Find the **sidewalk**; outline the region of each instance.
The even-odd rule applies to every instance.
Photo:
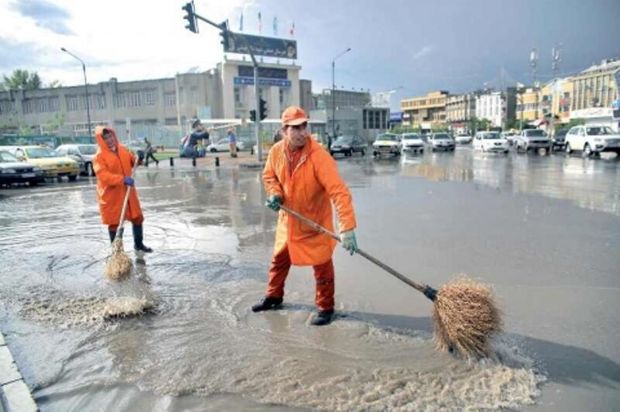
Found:
[[[263,162],[258,162],[256,154],[252,154],[248,151],[240,151],[237,158],[232,158],[228,152],[207,153],[206,157],[196,158],[196,167],[203,168],[218,167],[216,159],[219,161],[219,167],[224,168],[234,168],[238,167],[252,169],[252,168],[261,169],[264,167],[266,157],[266,153],[263,153]],[[180,158],[177,156],[173,158],[174,163],[174,167],[178,167],[182,165],[184,167],[191,166],[192,162],[192,158]],[[151,161],[147,169],[158,167],[170,167],[170,162],[168,158],[164,159],[161,159],[159,166],[155,166],[155,163]]]
[[[8,347],[1,332],[0,333],[0,412],[24,412],[37,411],[38,409],[32,397],[29,389],[25,383]]]

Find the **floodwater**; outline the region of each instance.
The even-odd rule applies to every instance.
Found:
[[[430,319],[431,303],[422,295],[358,256],[349,256],[339,248],[335,254],[337,318],[331,325],[318,328],[308,324],[313,312],[314,281],[309,268],[293,268],[287,282],[284,309],[255,315],[249,308],[263,295],[277,215],[265,207],[259,170],[207,166],[196,170],[187,164],[138,170],[136,180],[145,215],[145,243],[156,250],[147,256],[134,256],[130,229],[126,231],[125,247],[135,260],[133,278],[117,285],[103,279],[105,260],[110,251],[106,230],[100,223],[92,179],[35,188],[0,189],[0,327],[42,411],[91,410],[457,410],[594,411],[618,410],[620,406],[620,253],[620,160],[527,155],[486,155],[459,147],[455,153],[434,153],[393,161],[376,161],[357,157],[338,160],[338,165],[353,194],[358,221],[357,238],[361,248],[415,280],[438,287],[462,272],[493,287],[504,316],[505,332],[494,341],[495,357],[482,361],[466,361],[434,350]],[[118,317],[119,303],[146,310],[142,316]]]

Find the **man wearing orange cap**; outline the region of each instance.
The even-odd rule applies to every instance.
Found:
[[[331,322],[334,312],[334,269],[332,257],[336,241],[280,210],[280,204],[298,212],[333,232],[332,204],[335,208],[338,216],[342,244],[352,255],[358,250],[354,231],[356,223],[350,192],[338,172],[335,162],[328,152],[312,139],[307,129],[308,117],[300,107],[291,106],[282,113],[282,132],[284,138],[271,148],[263,173],[264,186],[268,196],[266,206],[279,212],[274,251],[269,271],[269,279],[265,297],[251,309],[256,312],[280,308],[283,300],[285,281],[291,265],[313,266],[316,283],[315,301],[318,311],[311,323],[315,325],[325,325]]]

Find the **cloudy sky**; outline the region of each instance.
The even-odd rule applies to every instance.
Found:
[[[551,48],[561,44],[560,75],[575,73],[604,58],[619,57],[618,22],[620,18],[620,0],[452,0],[318,0],[314,1],[238,0],[195,0],[197,13],[219,22],[228,19],[233,30],[238,32],[240,14],[244,15],[244,32],[258,35],[258,12],[262,14],[262,35],[273,36],[273,18],[278,17],[278,36],[287,38],[293,21],[299,51],[297,63],[302,66],[302,78],[312,79],[314,92],[331,86],[331,60],[348,46],[353,50],[337,60],[336,83],[339,87],[377,91],[398,89],[392,100],[392,108],[397,108],[399,99],[439,89],[457,93],[482,87],[532,82],[529,55],[531,48],[537,48],[540,56],[538,67],[539,78],[544,80],[552,77]],[[184,0],[0,0],[0,74],[7,74],[18,68],[38,71],[45,83],[58,79],[65,85],[81,84],[83,80],[80,64],[59,49],[63,46],[86,61],[89,84],[115,77],[120,81],[173,76],[177,72],[208,69],[224,58],[217,31],[203,23],[199,23],[200,33],[194,34],[185,29],[182,7]]]

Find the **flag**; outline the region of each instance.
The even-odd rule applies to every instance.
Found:
[[[258,13],[258,30],[260,34],[262,31],[262,18],[260,10]]]
[[[239,31],[243,31],[243,11],[240,16],[239,23]]]
[[[295,22],[293,21],[291,26],[290,31],[289,30],[291,36],[294,36],[295,24]]]
[[[274,17],[273,22],[273,32],[274,36],[277,36],[277,29],[278,21],[277,17]]]

